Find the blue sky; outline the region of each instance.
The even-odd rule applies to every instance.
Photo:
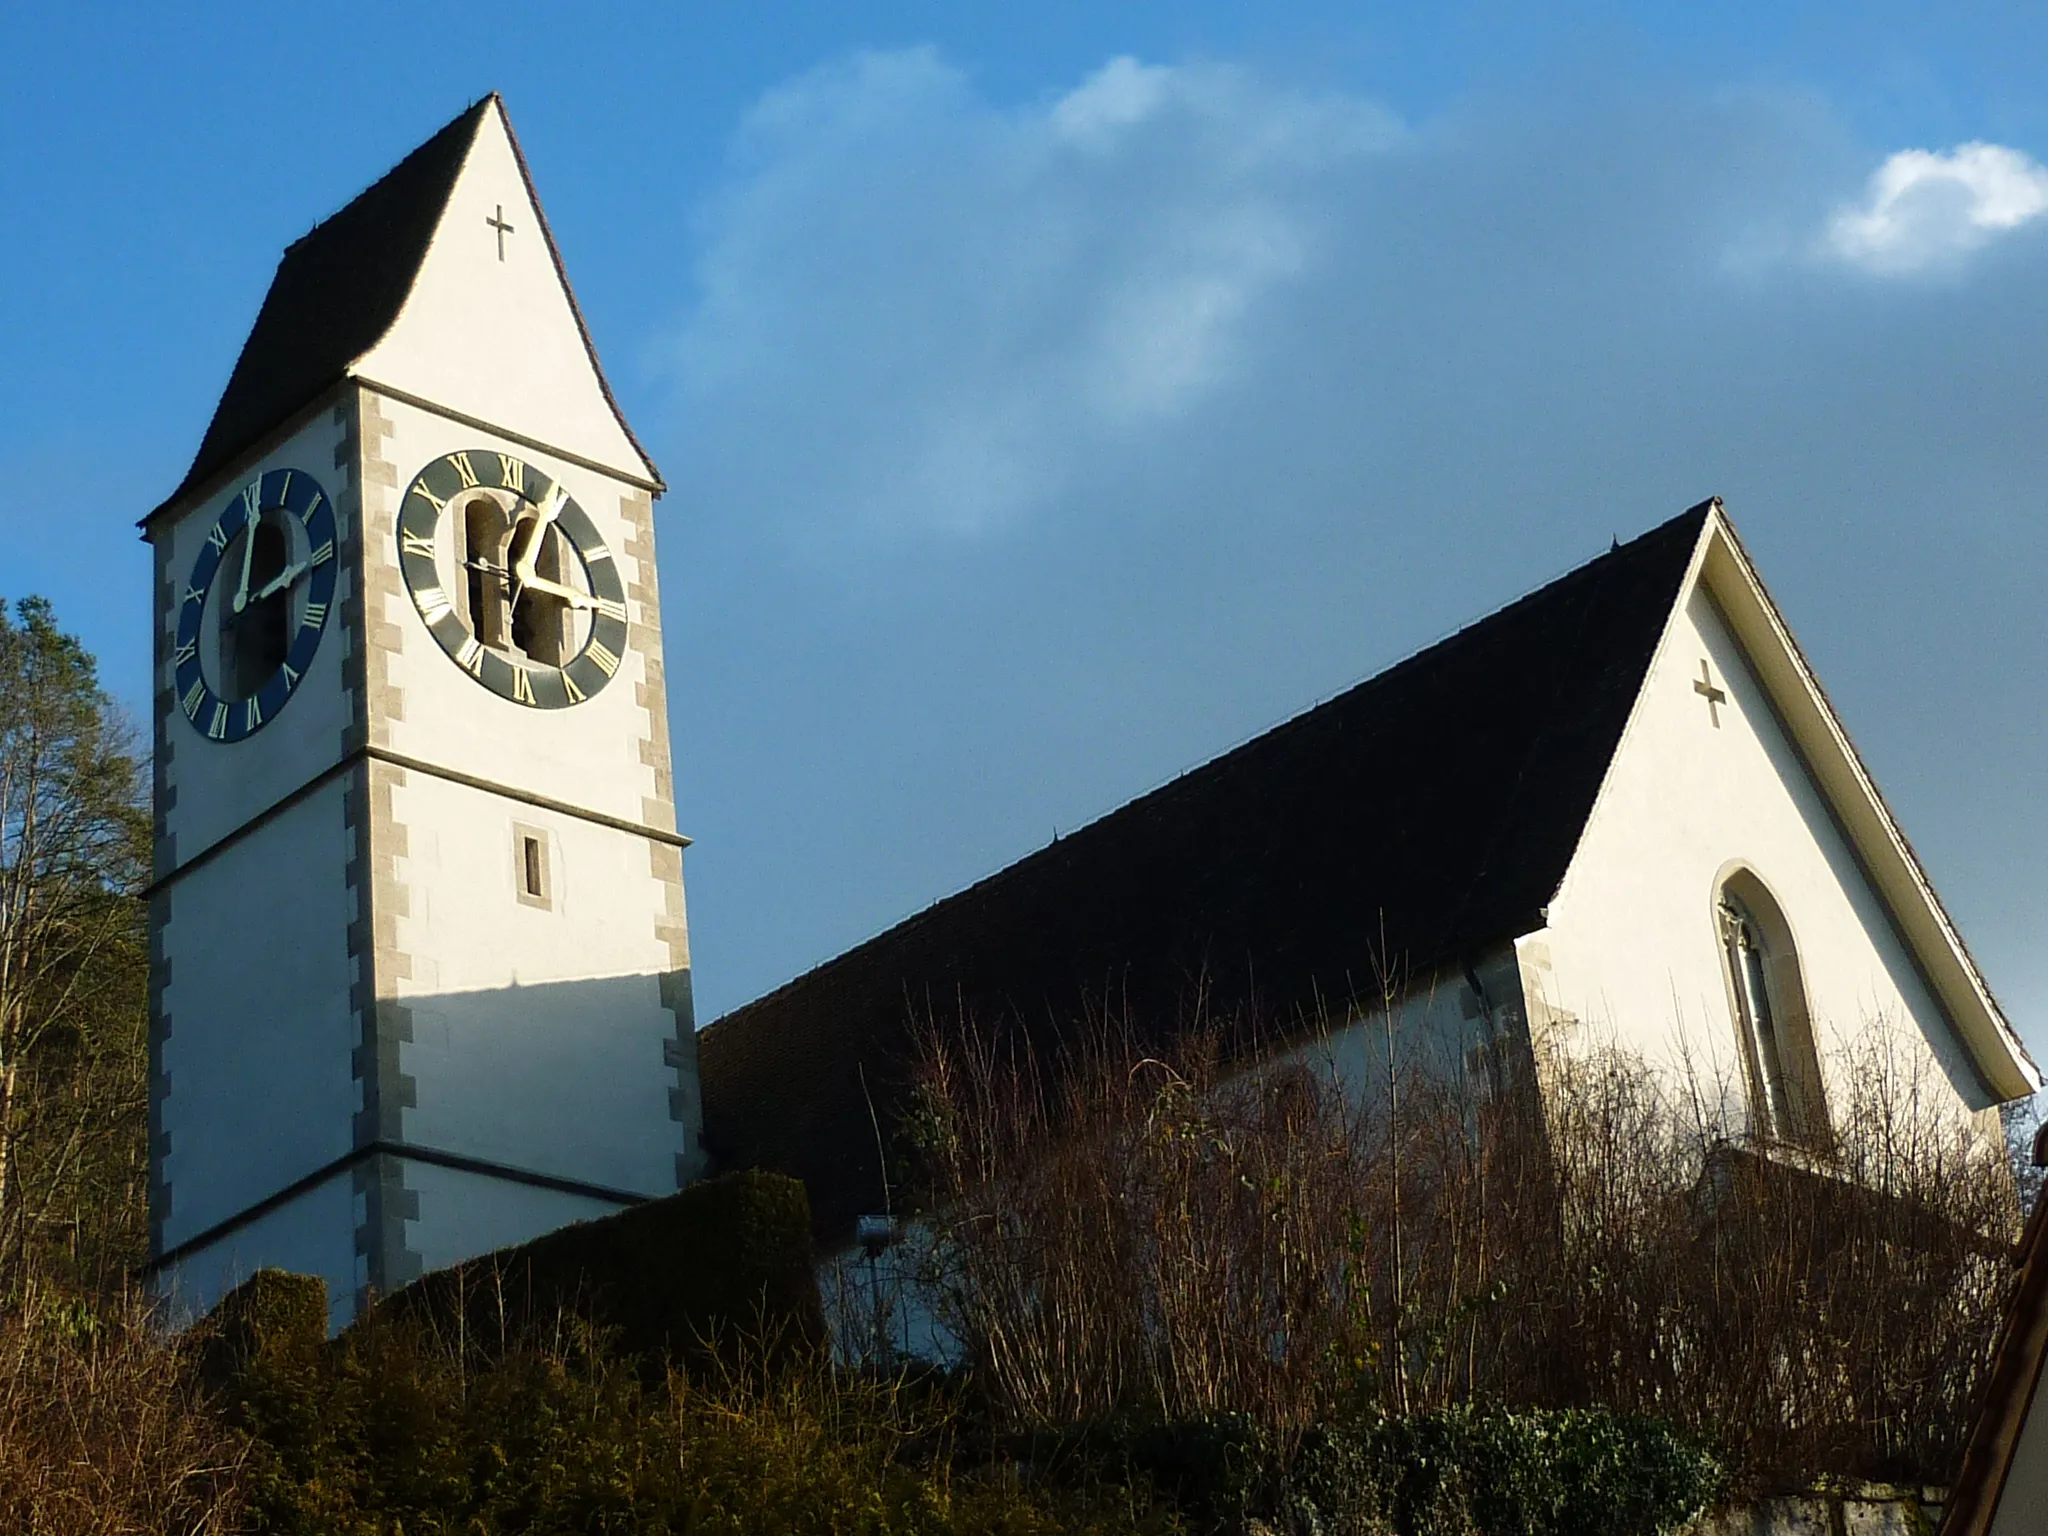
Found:
[[[1959,5],[1676,8],[1147,4],[666,6],[36,7],[0,2],[0,446],[10,463],[0,593],[48,592],[140,716],[146,669],[147,564],[131,524],[180,478],[282,248],[484,90],[503,90],[616,390],[673,488],[659,510],[679,778],[700,997],[708,1018],[1711,493],[1721,494],[2009,1011],[2048,1060],[2048,725],[2048,507],[2048,9]]]

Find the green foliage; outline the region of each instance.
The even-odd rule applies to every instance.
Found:
[[[717,1368],[705,1383],[672,1372],[655,1381],[587,1324],[566,1318],[547,1346],[520,1340],[482,1364],[413,1318],[382,1310],[326,1343],[320,1282],[264,1273],[230,1298],[203,1355],[217,1410],[250,1440],[241,1478],[252,1531],[280,1536],[546,1532],[861,1533],[895,1536],[1056,1536],[1068,1532],[1172,1532],[1171,1517],[1127,1509],[1113,1491],[1027,1492],[1012,1473],[963,1466],[956,1450],[954,1409],[946,1397],[897,1382],[832,1372],[821,1360]]]
[[[1035,1454],[1057,1464],[1073,1452],[1097,1470],[1119,1466],[1167,1491],[1187,1514],[1207,1528],[1240,1529],[1256,1518],[1291,1536],[1343,1531],[1421,1536],[1649,1536],[1674,1530],[1721,1493],[1723,1473],[1715,1458],[1659,1421],[1595,1411],[1494,1412],[1455,1409],[1409,1416],[1316,1426],[1298,1434],[1280,1434],[1241,1414],[1179,1424],[1105,1425],[1056,1437],[1053,1455],[1042,1442]]]
[[[745,1169],[695,1184],[676,1194],[592,1222],[580,1223],[426,1277],[388,1299],[383,1309],[394,1317],[419,1319],[449,1338],[487,1349],[552,1331],[566,1312],[607,1332],[621,1351],[654,1359],[702,1360],[713,1344],[767,1344],[783,1352],[804,1353],[821,1345],[825,1335],[813,1260],[810,1209],[801,1182],[778,1175]]]

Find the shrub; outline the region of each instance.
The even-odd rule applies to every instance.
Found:
[[[244,1446],[203,1408],[188,1348],[167,1346],[157,1334],[147,1307],[131,1295],[87,1305],[46,1294],[0,1318],[0,1530],[30,1536],[118,1536],[141,1531],[181,1536],[231,1527],[236,1517],[235,1484]]]
[[[1054,1466],[1072,1463],[1157,1485],[1202,1529],[1241,1531],[1257,1521],[1289,1536],[1344,1532],[1415,1536],[1653,1536],[1676,1529],[1706,1506],[1722,1488],[1722,1471],[1714,1456],[1658,1421],[1599,1412],[1515,1413],[1455,1409],[1398,1419],[1372,1418],[1285,1433],[1240,1413],[1176,1424],[1111,1422],[1042,1439],[1035,1455]]]
[[[820,1346],[825,1335],[813,1260],[809,1204],[801,1182],[778,1175],[747,1169],[697,1183],[673,1195],[594,1221],[579,1223],[427,1276],[381,1303],[387,1317],[413,1319],[466,1346],[489,1352],[515,1340],[546,1337],[570,1314],[604,1330],[619,1350],[653,1360],[703,1359],[715,1343],[800,1354]]]
[[[221,1413],[250,1439],[244,1482],[251,1531],[293,1536],[458,1532],[471,1536],[518,1532],[875,1533],[928,1536],[985,1531],[1030,1536],[1172,1528],[1164,1515],[1143,1526],[1108,1490],[1031,1491],[1002,1469],[963,1463],[951,1398],[904,1382],[833,1372],[818,1351],[770,1361],[756,1355],[704,1356],[699,1375],[648,1369],[647,1357],[620,1352],[611,1337],[573,1313],[482,1352],[401,1309],[376,1309],[337,1339],[326,1342],[320,1282],[264,1273],[225,1302],[205,1357]]]

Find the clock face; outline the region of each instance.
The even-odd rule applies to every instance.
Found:
[[[266,472],[233,495],[210,528],[180,595],[175,633],[174,676],[179,708],[195,729],[216,742],[242,741],[279,713],[309,669],[331,609],[338,568],[334,511],[320,484],[302,470],[282,469]]]
[[[422,468],[404,494],[398,525],[400,563],[412,600],[442,649],[459,667],[491,691],[521,706],[551,710],[580,703],[599,692],[617,672],[628,641],[625,594],[615,563],[590,518],[562,486],[515,456],[489,449],[451,453]]]

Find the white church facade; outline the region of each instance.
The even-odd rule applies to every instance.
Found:
[[[1358,1002],[1391,972],[1405,1029],[1459,1061],[1600,1037],[1681,1073],[1713,1072],[1737,1088],[1753,1139],[1823,1157],[1854,1042],[1875,1028],[1921,1062],[1943,1105],[1996,1140],[1996,1107],[2042,1085],[1717,501],[1698,505],[1394,667],[936,905],[698,1033],[693,1013],[651,510],[663,482],[612,400],[503,108],[488,97],[287,251],[186,481],[143,522],[155,558],[155,870],[151,896],[151,1267],[159,1290],[196,1312],[266,1264],[325,1277],[337,1322],[423,1272],[670,1192],[707,1171],[753,1165],[803,1179],[827,1256],[888,1204],[889,1132],[908,1097],[916,1025],[954,1008],[1051,1029],[1103,997],[1164,1017],[1198,984],[1215,1004],[1340,1025],[1310,1045],[1363,1074]]]
[[[884,1214],[891,1151],[875,1133],[907,1106],[918,1029],[965,1016],[1054,1038],[1093,1007],[1167,1020],[1198,985],[1212,1009],[1255,1008],[1286,1058],[1332,1072],[1366,1095],[1385,1081],[1389,1022],[1403,1069],[1452,1074],[1523,1061],[1542,1079],[1547,1063],[1614,1046],[1703,1095],[1746,1142],[1824,1169],[1859,1067],[1880,1057],[1916,1086],[1916,1106],[1976,1132],[1986,1155],[2003,1155],[1998,1105],[2038,1090],[2042,1079],[1979,972],[1717,501],[1698,506],[1290,722],[1196,769],[709,1026],[700,1039],[708,1147],[716,1161],[790,1172],[810,1187],[823,1252],[848,1252],[863,1218]]]

